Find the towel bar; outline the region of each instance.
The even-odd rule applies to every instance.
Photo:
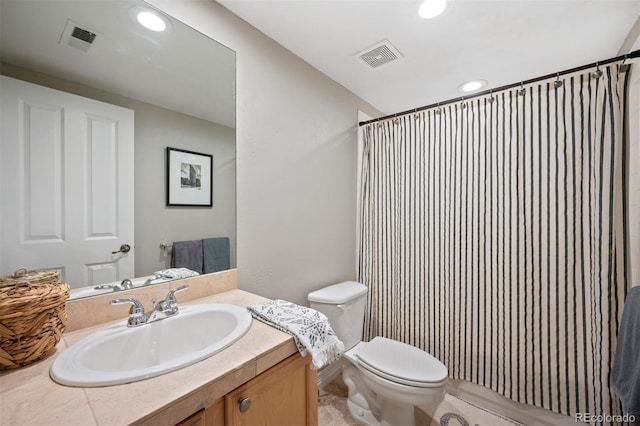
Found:
[[[171,245],[173,244],[169,244],[162,242],[161,242],[159,246],[161,249],[166,250],[171,250],[173,246]]]

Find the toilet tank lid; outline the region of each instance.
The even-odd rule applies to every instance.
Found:
[[[313,302],[331,304],[340,304],[348,302],[367,293],[367,288],[364,284],[353,281],[348,281],[333,285],[314,291],[308,295],[308,301]]]

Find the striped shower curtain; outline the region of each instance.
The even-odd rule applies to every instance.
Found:
[[[539,83],[364,126],[358,279],[369,287],[365,337],[384,336],[412,344],[433,354],[447,366],[451,377],[484,385],[514,400],[563,413],[619,414],[619,403],[609,387],[609,375],[626,288],[624,201],[626,135],[624,125],[628,73],[618,65],[602,67],[603,75],[596,79],[589,71]]]

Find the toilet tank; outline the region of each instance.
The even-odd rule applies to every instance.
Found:
[[[367,287],[360,283],[352,281],[347,281],[320,289],[309,294],[308,299],[311,308],[316,310],[326,315],[336,335],[345,344],[345,350],[349,350],[362,340]]]

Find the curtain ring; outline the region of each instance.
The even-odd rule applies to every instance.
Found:
[[[622,62],[618,68],[618,72],[621,73],[625,72],[629,69],[630,65],[625,63],[628,58],[629,54],[625,54]]]
[[[489,103],[493,103],[495,100],[495,99],[493,95],[492,90],[490,90],[490,95],[488,99],[487,99]]]
[[[599,63],[596,63],[596,69],[592,74],[592,78],[596,79],[600,78],[603,74],[602,70],[600,70],[599,65]]]
[[[559,88],[563,86],[563,82],[559,80],[559,73],[557,73],[556,77],[556,81],[554,82],[554,86],[555,88]]]
[[[438,102],[437,107],[435,111],[435,114],[440,115],[442,111],[441,112],[440,103],[439,104]]]
[[[524,89],[523,84],[521,81],[520,89],[518,90],[517,91],[517,95],[521,96],[525,96],[526,92],[526,89]]]

